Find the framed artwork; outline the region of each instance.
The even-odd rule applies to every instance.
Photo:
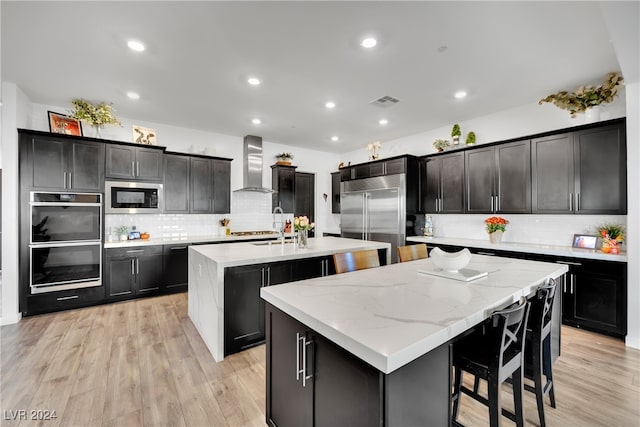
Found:
[[[135,125],[133,125],[133,142],[140,144],[149,145],[157,145],[157,134],[156,130]]]
[[[598,245],[598,236],[594,235],[586,235],[574,234],[573,243],[572,247],[575,248],[591,249],[595,249]]]
[[[48,110],[49,124],[50,132],[54,133],[81,136],[83,135],[81,122],[79,120],[69,116],[49,111]]]

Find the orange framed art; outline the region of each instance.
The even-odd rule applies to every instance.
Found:
[[[54,133],[72,135],[79,136],[83,136],[81,123],[78,119],[68,116],[50,111],[48,111],[50,132]]]

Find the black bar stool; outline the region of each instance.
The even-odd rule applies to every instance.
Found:
[[[524,346],[526,328],[530,304],[522,298],[517,304],[506,309],[492,313],[491,322],[462,338],[453,344],[454,388],[453,397],[452,425],[461,425],[456,421],[461,394],[461,392],[466,394],[489,407],[490,426],[495,427],[500,425],[501,414],[515,421],[517,426],[524,426],[524,417],[522,400],[523,382]],[[463,370],[487,381],[488,387],[488,397],[481,396],[477,392],[462,385]],[[501,384],[511,378],[513,382],[513,388],[515,415],[503,410],[500,402]]]

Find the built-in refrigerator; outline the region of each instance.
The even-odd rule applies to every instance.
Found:
[[[346,181],[341,183],[341,237],[351,238],[391,243],[391,257],[393,263],[397,262],[397,247],[405,244],[406,232],[406,195],[405,174],[397,174]]]

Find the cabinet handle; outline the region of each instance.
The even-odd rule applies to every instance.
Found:
[[[306,381],[312,378],[313,375],[307,375],[307,346],[313,345],[313,341],[309,341],[307,342],[305,337],[303,337],[303,341],[302,374],[302,383],[303,387],[306,387]]]
[[[171,247],[170,249],[171,251],[178,250],[182,250],[187,249],[187,246],[183,246],[179,247]]]
[[[494,207],[494,196],[491,196],[491,212],[495,212]]]
[[[67,172],[64,172],[63,175],[63,188],[66,189],[67,189]]]
[[[303,337],[301,337],[299,333],[296,333],[296,381],[300,381],[300,375],[302,371],[300,368],[300,342]]]
[[[438,212],[439,204],[439,198],[436,198],[435,201],[435,212]]]
[[[126,253],[143,253],[144,251],[144,249],[140,250],[127,250]]]
[[[134,178],[135,176],[135,163],[133,160],[131,163],[131,174]]]
[[[576,275],[572,274],[569,276],[571,277],[570,288],[570,294],[574,295],[574,284],[575,276]]]
[[[563,281],[563,293],[566,293],[566,275]]]
[[[131,260],[131,275],[135,275],[135,265],[133,257]]]
[[[139,274],[139,258],[137,258],[135,259],[136,267],[136,274]]]
[[[80,297],[77,295],[72,295],[74,296],[60,297],[56,298],[57,301],[63,301],[68,300],[77,299]]]
[[[496,212],[499,212],[500,210],[500,199],[499,195],[497,195],[495,196],[496,202]]]
[[[139,177],[140,175],[140,164],[138,160],[136,163],[136,176]]]
[[[573,193],[569,193],[569,211],[573,212]]]
[[[485,252],[480,251],[478,252],[477,253],[477,254],[482,255],[491,256],[495,256],[495,253]]]
[[[580,209],[580,193],[576,193],[576,211],[577,213]]]
[[[570,265],[577,266],[581,266],[582,264],[578,262],[567,261],[563,261],[557,260],[558,261],[554,261],[559,264]]]
[[[72,172],[69,172],[69,184],[68,188],[71,189],[73,188],[73,184],[72,177],[73,177]]]

